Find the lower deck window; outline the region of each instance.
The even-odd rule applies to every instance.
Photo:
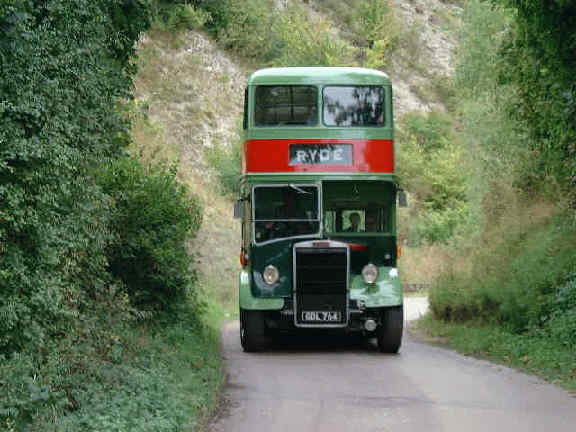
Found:
[[[393,231],[394,206],[396,193],[395,186],[387,182],[368,182],[323,182],[324,231],[330,233],[389,233]]]
[[[318,206],[318,187],[309,185],[273,185],[269,186],[258,186],[254,188],[253,198],[254,214],[254,235],[256,243],[285,238],[313,235],[319,233],[320,225]]]

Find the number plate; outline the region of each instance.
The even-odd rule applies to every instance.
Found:
[[[301,320],[307,322],[341,322],[341,311],[301,311]]]

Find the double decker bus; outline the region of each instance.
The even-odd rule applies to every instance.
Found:
[[[384,72],[362,68],[295,67],[262,69],[249,77],[245,95],[243,164],[240,196],[235,207],[235,216],[242,221],[241,269],[239,280],[240,340],[244,351],[261,351],[274,335],[283,332],[310,332],[315,329],[330,332],[357,332],[376,339],[379,351],[395,353],[400,349],[403,326],[403,295],[397,268],[396,202],[405,200],[394,173],[393,111],[391,82]]]

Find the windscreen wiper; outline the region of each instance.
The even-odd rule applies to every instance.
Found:
[[[304,190],[293,184],[289,184],[290,187],[295,190],[299,193],[304,194],[312,194],[312,192],[308,192]]]

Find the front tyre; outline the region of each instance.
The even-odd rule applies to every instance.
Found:
[[[256,311],[240,309],[240,339],[242,347],[245,352],[255,352],[263,350],[266,344],[264,314],[260,311]]]
[[[403,306],[397,306],[399,307],[387,308],[381,312],[380,323],[376,330],[377,336],[377,342],[379,351],[383,353],[397,353],[399,350],[401,345],[403,329]]]

